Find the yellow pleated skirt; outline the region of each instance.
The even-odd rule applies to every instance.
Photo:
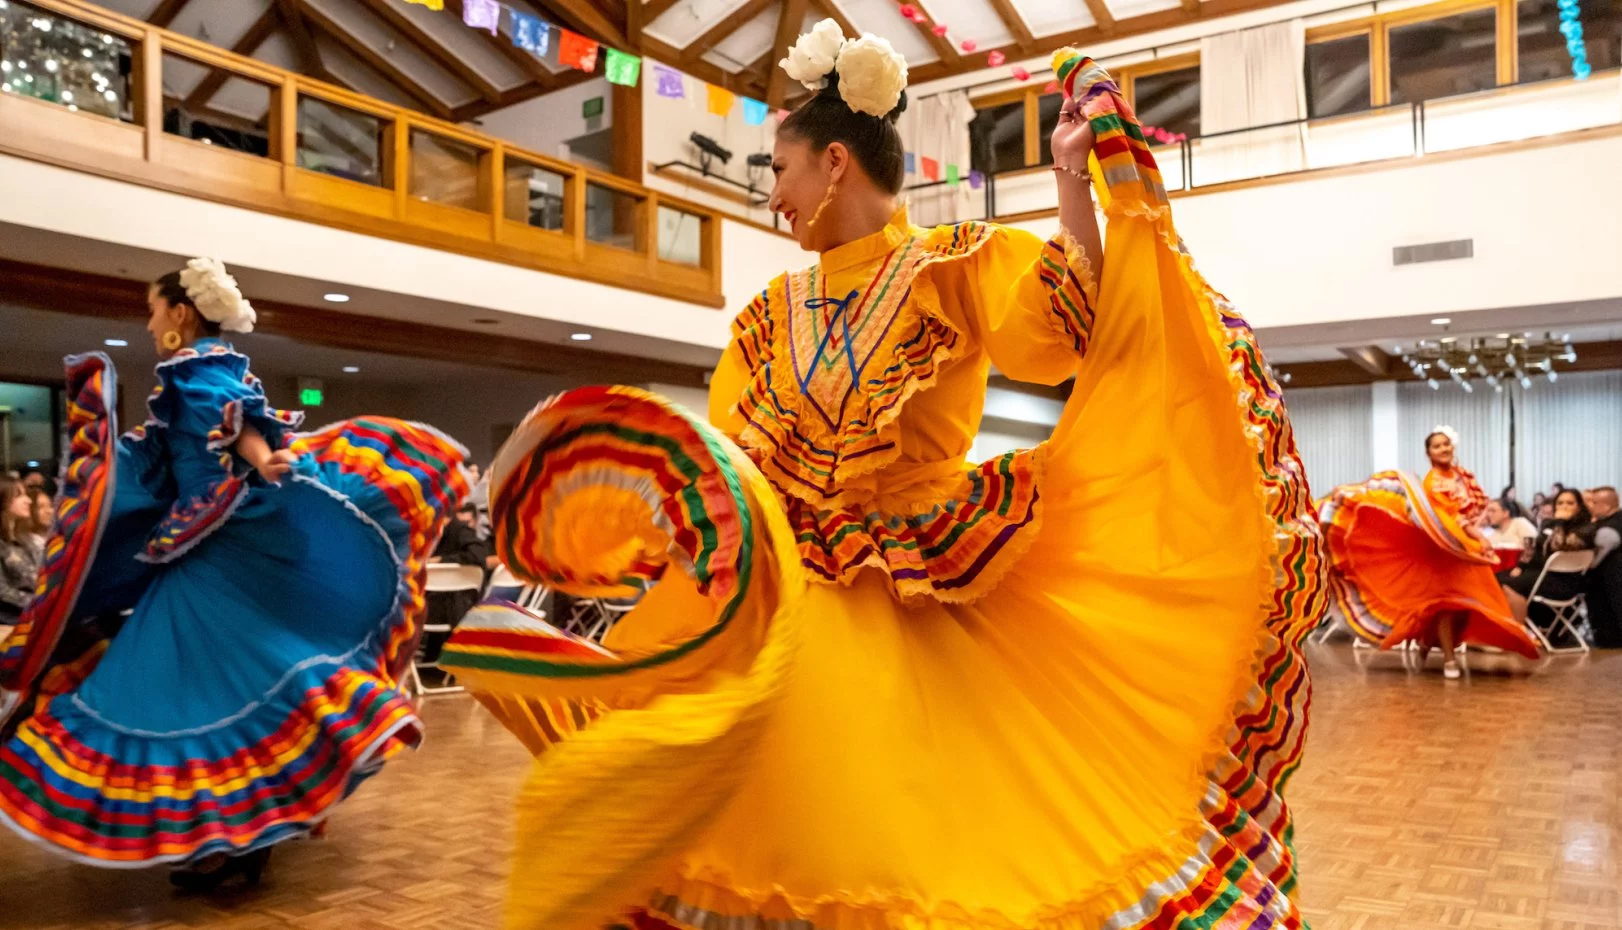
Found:
[[[443,660],[541,754],[521,796],[509,920],[513,928],[587,930],[618,923],[714,930],[1125,930],[1137,927],[1269,928],[1301,926],[1289,815],[1280,791],[1299,761],[1310,685],[1299,645],[1322,612],[1322,543],[1281,400],[1243,323],[1195,271],[1163,211],[1122,200],[1111,205],[1097,328],[1060,423],[1041,455],[1043,513],[1038,538],[990,594],[966,605],[897,597],[877,570],[846,586],[808,581],[775,493],[735,446],[657,399],[633,389],[597,389],[561,396],[533,413],[493,469],[498,548],[514,568],[578,592],[611,591],[624,576],[664,577],[599,649],[561,637],[519,611],[487,606],[466,620]]]

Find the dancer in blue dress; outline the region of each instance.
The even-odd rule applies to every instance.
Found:
[[[370,416],[295,435],[303,415],[273,409],[244,357],[220,336],[251,331],[255,315],[219,262],[199,259],[151,286],[149,329],[162,359],[145,426],[117,437],[115,370],[103,353],[68,358],[66,400],[70,447],[38,593],[0,652],[0,823],[79,861],[112,868],[177,863],[176,884],[204,890],[239,875],[255,881],[272,845],[315,829],[343,797],[392,756],[420,742],[422,724],[396,685],[411,659],[423,606],[422,568],[468,488],[459,445],[428,427]]]

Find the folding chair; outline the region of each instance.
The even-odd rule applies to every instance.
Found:
[[[427,565],[425,590],[430,594],[470,591],[481,594],[484,589],[484,572],[481,566],[444,563]],[[409,674],[416,694],[425,696],[456,693],[466,690],[461,686],[452,684],[454,678],[447,674],[442,685],[430,688],[423,685],[419,670],[423,668],[439,668],[437,656],[433,660],[413,661]],[[454,624],[430,623],[423,626],[423,638],[433,634],[450,634],[454,628]]]
[[[504,565],[498,564],[492,573],[490,580],[484,591],[484,598],[498,597],[512,602],[544,618],[547,614],[542,608],[542,604],[548,592],[544,586],[531,586],[519,579]]]
[[[1557,600],[1540,594],[1544,581],[1551,573],[1584,575],[1593,563],[1595,554],[1593,550],[1557,551],[1547,559],[1528,598],[1529,604],[1527,624],[1530,631],[1549,654],[1574,653],[1589,653],[1591,648],[1578,627],[1587,622],[1587,609],[1585,597],[1580,590],[1571,598]],[[1546,626],[1541,627],[1532,619],[1530,609],[1531,605],[1541,605],[1551,610],[1552,618]],[[1572,637],[1576,645],[1556,647],[1552,644],[1549,634],[1561,627]]]

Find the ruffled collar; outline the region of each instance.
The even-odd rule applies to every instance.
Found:
[[[905,207],[897,211],[883,229],[822,253],[819,262],[823,274],[833,274],[869,263],[887,254],[915,235]]]

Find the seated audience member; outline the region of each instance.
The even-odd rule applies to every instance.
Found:
[[[488,543],[480,539],[474,527],[476,511],[471,502],[464,502],[453,520],[448,522],[433,554],[432,562],[476,566],[487,571],[486,565],[493,559]],[[447,592],[428,592],[426,624],[455,626],[481,598],[482,591],[468,590]],[[419,649],[419,658],[436,659],[448,634],[432,634],[425,637]]]
[[[55,508],[52,496],[41,488],[33,493],[33,520],[30,534],[43,551],[55,526]]]
[[[489,473],[476,464],[466,465],[470,480],[470,490],[466,500],[476,508],[475,528],[482,539],[488,540],[491,536],[491,530],[489,514]]]
[[[1485,523],[1482,528],[1483,533],[1496,548],[1507,548],[1524,547],[1528,541],[1535,541],[1538,534],[1535,526],[1523,517],[1512,517],[1508,508],[1501,500],[1490,500],[1487,505],[1484,514]]]
[[[1587,605],[1596,645],[1601,648],[1622,648],[1622,555],[1616,548],[1622,545],[1622,513],[1616,488],[1605,486],[1591,490],[1592,511],[1596,527],[1596,549],[1610,541],[1612,546],[1585,576]]]
[[[1515,485],[1511,484],[1504,487],[1500,495],[1499,500],[1511,518],[1525,518],[1528,510],[1517,500],[1517,493]]]
[[[1559,492],[1553,503],[1554,517],[1543,526],[1530,558],[1520,566],[1499,574],[1499,579],[1517,619],[1525,623],[1529,606],[1529,598],[1549,558],[1558,552],[1596,549],[1596,528],[1578,490],[1567,489]],[[1555,601],[1569,599],[1582,592],[1585,583],[1581,576],[1569,573],[1552,573],[1543,578],[1537,594]]]
[[[15,625],[23,610],[33,599],[38,573],[43,562],[44,548],[33,536],[34,516],[33,500],[23,482],[16,479],[0,479],[0,627],[8,628]]]

